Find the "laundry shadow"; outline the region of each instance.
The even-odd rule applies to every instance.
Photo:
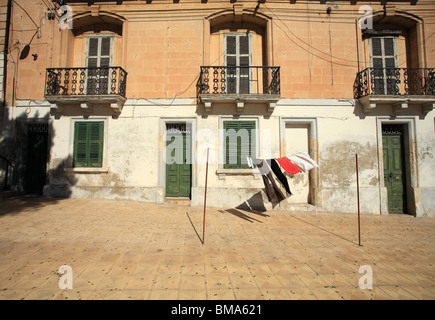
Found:
[[[235,216],[250,222],[252,223],[256,222],[263,223],[262,221],[255,218],[248,214],[256,215],[263,217],[269,217],[269,215],[264,213],[268,210],[265,208],[261,191],[259,191],[250,198],[234,208],[223,210],[218,211],[224,213],[229,213]]]
[[[251,216],[250,216],[239,210],[235,209],[228,209],[224,210],[220,210],[219,212],[224,213],[229,213],[235,216],[250,222],[253,223],[255,222],[264,223],[260,220],[256,219]],[[260,215],[264,217],[268,217],[270,215],[262,214],[257,212],[251,211],[248,212]]]
[[[247,211],[264,212],[268,210],[265,207],[261,191],[259,191],[250,198],[245,201],[237,206],[235,208],[239,209]]]

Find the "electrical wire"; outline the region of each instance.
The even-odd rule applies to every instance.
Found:
[[[13,1],[14,3],[26,13],[26,14],[39,30],[40,27],[40,25],[39,27],[30,15],[19,3],[14,0]]]
[[[150,100],[151,99],[143,99],[146,101],[152,104],[152,105],[164,107],[166,108],[171,107],[175,100],[178,96],[183,94],[188,90],[189,90],[193,83],[195,83],[199,78],[201,74],[201,72],[198,72],[194,79],[188,86],[185,90],[181,91],[176,93],[169,104],[160,104]],[[220,60],[220,58],[226,54],[228,49],[224,49],[226,50],[223,50],[221,55],[212,62],[211,61],[210,66],[212,66],[216,61]],[[238,46],[240,42],[240,38],[238,37],[237,36],[237,41],[235,45],[236,47]]]
[[[329,58],[325,58],[320,56],[319,55],[312,52],[296,42],[295,40],[290,37],[289,36],[286,31],[277,24],[274,21],[274,23],[279,29],[283,31],[287,38],[293,42],[296,45],[311,55],[319,58],[325,61],[330,62],[331,62],[331,58],[348,62],[356,63],[359,62],[355,60],[351,60],[344,58],[338,57],[325,52],[311,45],[302,39],[300,38],[291,31],[287,24],[282,21],[275,13],[275,12],[270,9],[264,4],[263,4],[274,16],[279,22],[281,22],[292,35],[294,37],[298,40],[304,44],[309,48],[314,50],[326,56],[329,56]],[[352,65],[336,62],[332,62],[332,63],[343,66],[350,67],[357,67],[357,65]]]
[[[261,3],[277,20],[283,24],[291,35],[306,46],[307,48],[299,44],[293,39],[288,35],[286,31],[274,22],[274,23],[280,30],[284,32],[285,36],[292,42],[300,48],[305,51],[309,54],[327,62],[331,62],[332,58],[345,62],[352,63],[350,64],[343,63],[337,62],[332,62],[333,64],[348,67],[358,67],[353,63],[358,63],[358,60],[352,60],[344,58],[339,57],[323,51],[313,46],[299,37],[294,33],[291,30],[287,24],[282,21],[284,20],[277,16],[273,10],[268,7],[265,3]],[[310,48],[326,56],[330,56],[328,58],[323,57],[310,51]],[[301,22],[306,22],[310,23],[311,21],[307,14],[307,20],[294,20]],[[434,34],[432,34],[424,40],[426,41],[429,38]],[[307,13],[311,12],[307,8]],[[356,22],[354,21],[352,22],[348,22],[353,24]],[[264,14],[268,13],[262,10]],[[399,55],[405,54],[404,52]],[[281,14],[281,9],[279,9],[279,10]],[[354,11],[353,9],[348,11]],[[321,13],[325,13],[322,10]],[[304,10],[303,8],[299,10]],[[302,17],[296,16],[300,18]],[[424,11],[427,12],[427,10]]]

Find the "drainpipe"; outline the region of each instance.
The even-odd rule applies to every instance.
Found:
[[[12,0],[8,0],[7,9],[6,29],[5,30],[5,40],[3,54],[4,58],[3,65],[4,70],[3,73],[3,86],[2,91],[3,89],[1,100],[2,98],[0,109],[0,132],[2,132],[3,128],[3,124],[4,110],[6,95],[7,72],[7,60],[9,49],[9,37],[11,20],[11,16]]]

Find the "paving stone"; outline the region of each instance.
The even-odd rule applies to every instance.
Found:
[[[238,208],[239,215],[232,214],[230,208],[208,208],[204,244],[202,229],[203,209],[179,205],[161,205],[137,202],[90,199],[58,199],[16,196],[2,200],[0,211],[0,299],[7,300],[31,299],[84,300],[151,299],[223,300],[254,299],[277,300],[308,299],[334,300],[407,299],[433,300],[435,294],[435,219],[395,215],[382,216],[361,215],[362,246],[358,245],[355,216],[351,214],[288,212],[273,210],[261,215]],[[63,264],[72,267],[72,289],[60,289],[59,280],[65,275],[58,271]],[[359,287],[362,277],[368,276],[367,267],[372,271],[372,289]]]

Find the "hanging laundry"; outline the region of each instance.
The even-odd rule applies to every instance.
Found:
[[[305,152],[302,152],[295,155],[300,158],[301,158],[306,161],[312,164],[315,168],[319,168],[319,165],[311,158],[309,154]]]
[[[293,163],[287,158],[285,157],[281,157],[283,158],[277,158],[276,160],[285,171],[290,174],[296,174],[302,171],[301,170],[301,169]]]
[[[250,168],[254,168],[253,162],[251,157],[247,157],[247,164]]]
[[[293,155],[294,156],[290,156],[287,158],[301,170],[304,172],[307,172],[315,167],[313,165],[309,162],[297,156]]]
[[[275,181],[271,172],[271,169],[269,165],[265,159],[254,159],[254,162],[259,170],[262,176],[263,182],[265,186],[266,194],[270,202],[273,202],[275,199],[279,202],[285,199],[285,196],[277,185]]]
[[[287,179],[282,172],[278,163],[275,159],[270,159],[270,165],[272,170],[278,179],[283,185],[288,194],[292,195],[292,193],[291,193]]]

